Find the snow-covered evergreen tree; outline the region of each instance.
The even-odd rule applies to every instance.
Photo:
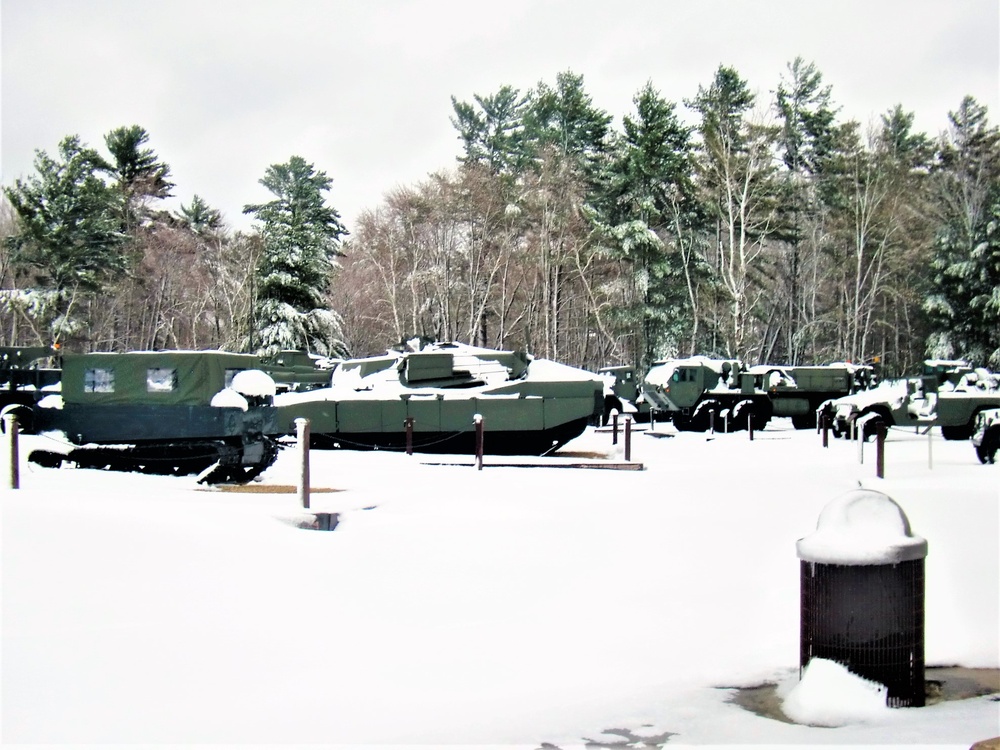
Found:
[[[932,264],[931,288],[924,305],[933,327],[928,343],[928,354],[947,353],[1000,368],[1000,129],[989,124],[986,108],[968,96],[956,112],[949,113],[952,128],[941,145],[940,158],[942,168],[936,175],[940,224]]]
[[[326,298],[341,239],[347,233],[336,210],[326,205],[324,195],[332,183],[332,179],[299,156],[292,156],[287,163],[271,165],[260,181],[276,198],[268,203],[247,205],[243,210],[260,221],[264,250],[255,272],[256,300],[251,313],[249,349],[266,356],[284,349],[305,349],[323,355],[340,354],[342,347],[339,315],[326,307]]]

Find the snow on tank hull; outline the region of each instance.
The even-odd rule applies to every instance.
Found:
[[[535,360],[521,353],[477,348],[456,344],[441,344],[416,353],[391,353],[387,356],[345,361],[334,372],[330,387],[299,394],[283,394],[274,398],[280,421],[292,433],[295,419],[308,418],[313,446],[350,449],[404,449],[407,445],[407,423],[412,420],[411,446],[415,452],[472,454],[476,449],[475,417],[482,416],[486,455],[539,455],[550,452],[581,434],[588,424],[597,424],[603,411],[603,380],[591,373],[547,360]]]

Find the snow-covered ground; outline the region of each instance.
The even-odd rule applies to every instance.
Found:
[[[199,487],[193,477],[157,477],[21,465],[21,490],[2,490],[2,739],[4,743],[107,744],[173,743],[358,746],[542,747],[624,746],[722,744],[816,746],[941,745],[962,748],[1000,734],[1000,704],[994,695],[891,710],[837,669],[813,670],[818,692],[799,685],[799,568],[796,541],[814,532],[824,506],[859,485],[886,493],[904,510],[914,533],[926,539],[926,664],[1000,667],[1000,466],[981,466],[968,442],[933,442],[910,431],[892,430],[887,444],[886,480],[876,479],[873,445],[859,464],[857,444],[792,430],[785,419],[754,435],[633,435],[632,458],[644,471],[490,466],[477,471],[468,457],[441,466],[442,456],[312,451],[312,510],[340,513],[335,532],[312,531],[295,525],[306,516],[294,492],[237,493]],[[733,703],[735,689],[774,682],[796,716],[835,715],[834,728],[793,724],[758,716]],[[616,456],[609,433],[590,430],[559,452],[562,457]],[[256,489],[296,484],[299,457],[292,447],[262,477]],[[22,436],[22,460],[34,446],[52,447],[46,437]]]

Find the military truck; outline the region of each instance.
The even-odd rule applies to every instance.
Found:
[[[867,392],[850,395],[831,402],[826,408],[835,435],[850,437],[855,434],[857,425],[861,424],[860,437],[866,440],[875,434],[879,425],[924,428],[940,427],[942,435],[947,440],[967,440],[972,436],[978,414],[984,410],[1000,407],[1000,389],[997,384],[997,376],[984,369],[975,369],[960,361],[927,360],[920,376],[884,384]]]
[[[678,431],[704,431],[712,425],[718,430],[763,429],[772,417],[790,417],[798,430],[816,426],[816,412],[825,402],[870,386],[873,379],[872,368],[846,363],[818,366],[763,365],[747,368],[738,360],[692,357],[685,359],[661,361],[653,365],[642,384],[643,394],[656,412],[670,417]]]
[[[603,424],[609,424],[611,412],[616,411],[620,414],[629,415],[637,422],[649,421],[650,413],[650,407],[641,390],[641,380],[637,375],[634,367],[626,365],[601,367],[597,372],[605,379]]]
[[[70,443],[80,447],[64,452],[41,450],[32,452],[27,459],[44,466],[57,467],[68,461],[82,468],[100,468],[151,473],[190,474],[207,472],[202,481],[248,481],[272,464],[278,454],[274,436],[281,434],[273,407],[274,381],[259,369],[258,357],[219,351],[158,351],[148,352],[64,354],[61,373],[61,396],[51,396],[19,411],[19,417],[35,432],[62,432]]]
[[[997,453],[1000,448],[1000,409],[986,409],[978,413],[972,439],[972,444],[981,463],[986,464],[991,464],[995,463]]]

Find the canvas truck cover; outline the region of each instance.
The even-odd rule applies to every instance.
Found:
[[[152,351],[120,353],[92,353],[80,355],[65,355],[63,361],[62,396],[65,404],[109,405],[116,404],[146,404],[207,406],[215,394],[226,388],[235,372],[260,368],[260,359],[253,355],[211,351]]]

